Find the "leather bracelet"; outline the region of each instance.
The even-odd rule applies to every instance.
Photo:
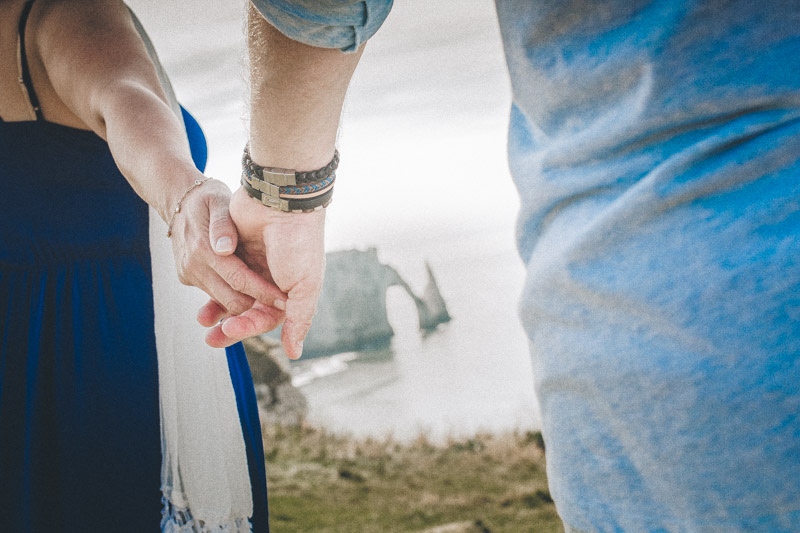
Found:
[[[336,149],[332,160],[325,166],[314,171],[300,172],[288,169],[261,166],[252,161],[249,151],[249,144],[243,150],[241,183],[248,195],[256,199],[263,205],[286,212],[307,212],[321,209],[330,204],[335,177],[335,172],[339,163],[339,153]]]
[[[324,208],[331,204],[332,199],[333,189],[332,185],[326,190],[320,194],[315,196],[307,196],[294,199],[276,197],[258,190],[253,187],[242,177],[241,184],[249,196],[266,206],[274,208],[285,212],[300,213],[304,213],[316,211]]]
[[[299,172],[291,169],[287,169],[271,167],[263,167],[255,163],[250,156],[249,147],[248,143],[244,149],[242,160],[242,166],[243,172],[247,172],[251,176],[255,175],[262,180],[280,186],[294,185],[319,181],[331,175],[338,167],[340,158],[338,150],[335,149],[333,158],[327,165],[319,169],[311,171]]]
[[[303,185],[293,186],[279,186],[265,181],[249,168],[244,168],[242,172],[242,178],[252,187],[270,194],[283,197],[287,195],[306,195],[313,194],[324,189],[333,184],[336,176],[334,172],[319,181]]]

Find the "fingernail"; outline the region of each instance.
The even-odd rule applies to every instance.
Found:
[[[215,251],[218,253],[226,253],[231,252],[234,250],[232,238],[226,236],[218,239],[215,244]]]
[[[284,300],[280,299],[276,299],[273,304],[273,308],[274,307],[282,311],[286,311],[286,304]]]
[[[295,353],[296,351],[295,359],[296,359],[300,358],[302,354],[304,341],[300,341],[295,343]]]

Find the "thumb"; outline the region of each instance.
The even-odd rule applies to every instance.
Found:
[[[238,242],[238,233],[235,225],[230,216],[228,206],[229,205],[228,198],[223,199],[215,195],[210,202],[209,209],[209,235],[211,247],[217,255],[226,256],[232,254],[236,249]]]

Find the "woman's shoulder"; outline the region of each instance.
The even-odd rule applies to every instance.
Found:
[[[0,0],[0,117],[5,121],[22,121],[31,119],[31,112],[19,82],[19,64],[17,60],[18,26],[24,5],[26,0]]]
[[[45,120],[79,129],[92,129],[86,121],[91,115],[92,100],[110,79],[120,80],[124,78],[126,68],[130,71],[137,61],[137,54],[142,52],[141,42],[132,22],[128,9],[121,0],[35,0],[26,23],[25,50],[33,90],[38,98]],[[9,74],[16,80],[15,70],[9,72],[6,67],[3,77],[8,84]],[[26,0],[14,0],[14,4],[21,13]],[[8,50],[3,49],[3,55],[7,56]],[[16,50],[12,45],[12,57]]]

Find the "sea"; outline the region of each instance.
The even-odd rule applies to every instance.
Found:
[[[388,349],[354,352],[292,362],[293,381],[309,399],[308,421],[336,432],[376,438],[414,439],[421,434],[434,441],[465,437],[480,431],[536,430],[541,425],[526,337],[516,313],[525,272],[514,245],[515,220],[519,205],[505,157],[511,91],[492,0],[405,0],[398,2],[382,28],[367,46],[346,99],[338,141],[341,159],[334,202],[328,209],[325,246],[329,250],[377,248],[380,260],[394,267],[419,294],[427,281],[425,263],[429,263],[453,320],[428,334],[418,330],[414,302],[398,288],[389,288],[387,312],[395,334]],[[128,1],[150,33],[182,104],[200,121],[209,143],[208,174],[237,187],[240,155],[247,136],[247,81],[243,2],[152,0]]]

